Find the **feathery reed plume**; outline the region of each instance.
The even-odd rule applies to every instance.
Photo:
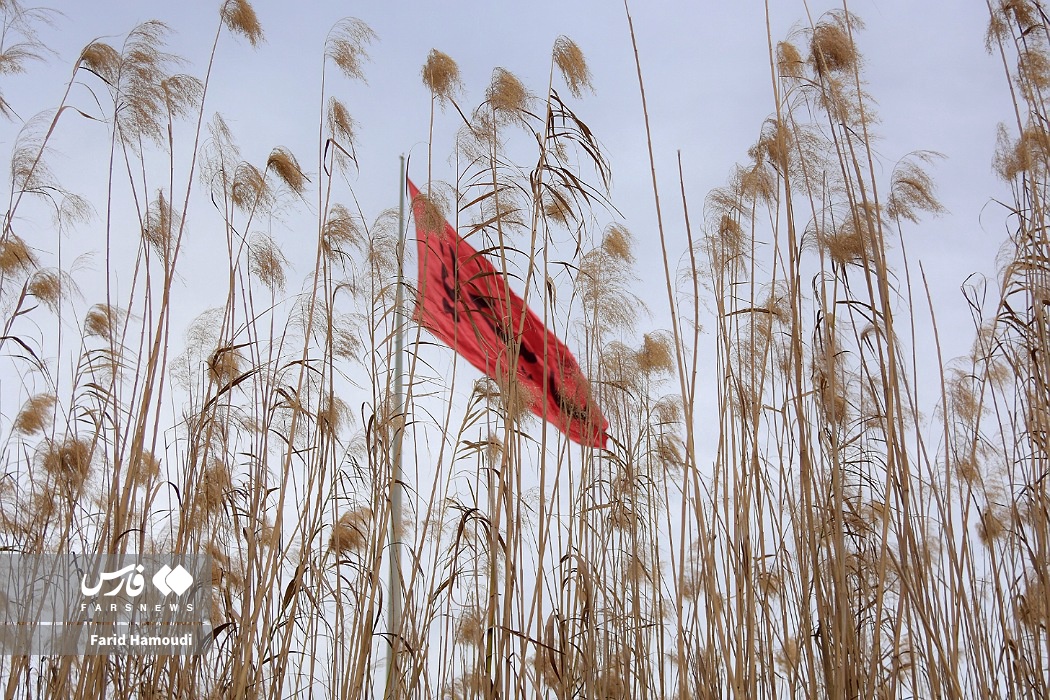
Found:
[[[553,689],[557,693],[559,688],[562,684],[561,677],[556,661],[558,657],[557,653],[552,649],[548,651],[542,651],[531,657],[531,661],[537,681],[541,688],[543,687]]]
[[[738,170],[729,186],[717,188],[708,194],[705,209],[709,223],[701,246],[711,263],[712,275],[716,278],[736,272],[747,265],[749,254],[748,235],[741,223],[743,216],[743,202],[739,187],[739,172]]]
[[[45,471],[54,478],[61,487],[68,488],[75,494],[79,494],[91,473],[92,463],[92,446],[88,441],[78,438],[69,438],[59,443],[45,442],[44,452],[42,456],[42,465]]]
[[[54,409],[57,399],[53,394],[36,394],[29,398],[23,405],[12,424],[12,431],[27,436],[38,432],[42,433],[51,426],[54,416]]]
[[[492,682],[484,670],[476,667],[464,670],[460,676],[456,679],[453,692],[451,697],[456,699],[477,698],[484,697],[486,693],[492,693]]]
[[[545,187],[542,202],[544,216],[565,226],[577,220],[577,216],[575,208],[570,200],[572,194],[563,188],[556,186],[552,187]]]
[[[113,95],[118,136],[132,149],[138,151],[144,139],[162,145],[167,137],[167,125],[170,117],[169,106],[194,102],[200,88],[191,81],[169,81],[165,89],[164,84],[170,76],[169,69],[180,61],[177,57],[162,50],[171,31],[163,22],[151,21],[139,25],[129,33],[121,53],[117,74],[107,81]]]
[[[863,24],[854,16],[844,11],[833,11],[824,16],[828,19],[817,24],[812,31],[811,44],[811,60],[814,70],[820,75],[824,76],[828,73],[852,70],[857,65],[859,55],[850,37],[848,26],[857,29],[863,28]]]
[[[59,310],[61,302],[72,294],[76,294],[78,288],[71,276],[59,270],[50,268],[35,271],[30,278],[27,289],[28,293],[33,296],[56,314]]]
[[[108,342],[112,342],[116,339],[118,327],[124,320],[126,315],[124,311],[114,306],[100,303],[91,307],[85,317],[84,322],[84,335],[89,336],[97,336]]]
[[[788,173],[791,164],[794,145],[793,133],[781,120],[769,119],[764,126],[758,142],[749,151],[749,156],[758,164],[768,163],[773,165],[780,174]],[[742,190],[751,193],[749,199],[761,198],[768,201],[773,195],[771,191],[775,191],[776,186],[771,176],[766,182],[759,186],[742,185]]]
[[[673,345],[673,339],[669,333],[662,333],[647,333],[643,335],[643,342],[638,351],[637,362],[638,369],[646,375],[657,374],[672,374],[676,367]]]
[[[69,224],[86,221],[93,209],[84,198],[65,189],[56,179],[48,161],[50,151],[48,139],[60,114],[53,111],[44,111],[29,119],[18,132],[11,155],[10,170],[13,197],[15,206],[23,194],[31,194],[44,201],[52,208],[52,216],[56,226],[62,228]],[[14,212],[9,212],[7,216],[12,217]],[[9,225],[7,233],[11,233]]]
[[[52,121],[52,115],[45,112],[33,117],[20,129],[11,153],[10,174],[15,192],[41,192],[54,183],[54,177],[45,158],[44,137]]]
[[[674,426],[680,424],[684,416],[683,401],[680,396],[670,395],[659,398],[653,405],[653,417],[656,423],[661,426]]]
[[[352,415],[345,401],[335,396],[329,396],[324,399],[317,412],[316,419],[319,430],[326,436],[334,439],[342,429],[349,424]]]
[[[484,454],[485,464],[491,469],[495,469],[503,456],[505,447],[499,436],[491,432],[485,442],[484,449]]]
[[[871,254],[875,243],[877,219],[872,211],[874,202],[855,202],[855,210],[838,227],[819,236],[819,242],[825,249],[831,260],[838,266],[855,265],[863,266]]]
[[[456,627],[456,637],[458,643],[473,646],[480,648],[484,645],[486,636],[486,619],[484,609],[476,605],[472,605],[461,612]]]
[[[86,46],[82,51],[79,60],[78,65],[85,68],[94,73],[111,86],[115,85],[120,67],[121,58],[119,52],[107,43],[99,41],[94,41]]]
[[[375,220],[370,228],[368,237],[362,242],[365,255],[364,262],[374,279],[382,283],[378,288],[378,296],[374,301],[380,301],[383,296],[392,300],[397,287],[389,282],[397,277],[398,264],[397,245],[398,247],[397,210],[386,210]]]
[[[417,222],[424,231],[439,236],[443,241],[445,234],[445,224],[447,220],[442,202],[430,195],[421,192],[412,200],[412,209],[415,214]]]
[[[1036,170],[1045,172],[1050,166],[1050,135],[1043,129],[1034,125],[1025,126],[1016,142],[1010,138],[1004,126],[1000,125],[993,165],[997,173],[1006,180],[1013,180],[1018,174]]]
[[[264,40],[262,28],[254,9],[247,0],[225,0],[222,6],[220,14],[222,21],[231,33],[239,34],[246,38],[251,46],[255,47]]]
[[[528,91],[518,78],[505,69],[498,67],[493,70],[491,82],[486,92],[486,99],[489,105],[501,122],[520,120],[528,108],[531,97]]]
[[[340,315],[333,318],[332,339],[332,352],[334,357],[347,360],[359,360],[363,349],[363,345],[360,334],[356,331],[354,320],[346,315]]]
[[[462,82],[458,65],[450,56],[436,49],[431,49],[422,70],[422,77],[424,84],[436,99],[443,104],[454,99],[457,93],[462,87]]]
[[[601,248],[605,254],[626,264],[632,264],[634,260],[632,249],[631,235],[628,229],[619,224],[611,224],[606,229],[601,242]]]
[[[213,459],[210,464],[200,475],[197,487],[194,492],[192,508],[188,520],[192,527],[198,528],[203,527],[205,522],[213,517],[223,508],[227,495],[232,487],[232,477],[229,467],[223,460]]]
[[[5,46],[0,55],[0,74],[8,75],[24,73],[29,62],[44,60],[46,47],[38,41],[19,41]]]
[[[200,107],[204,94],[204,86],[200,80],[192,76],[181,74],[176,74],[160,80],[160,88],[164,95],[169,116],[173,119],[184,118],[193,115]]]
[[[25,72],[29,63],[43,60],[48,54],[53,53],[39,37],[37,25],[51,25],[55,11],[44,8],[25,8],[16,0],[6,0],[0,7],[3,14],[0,18],[4,40],[0,46],[0,75],[10,75]],[[0,115],[10,119],[16,114],[0,91]]]
[[[474,382],[471,395],[483,401],[490,407],[498,405],[500,394],[500,389],[497,383],[491,378],[486,376]]]
[[[324,227],[321,238],[321,248],[325,258],[332,259],[339,257],[348,258],[356,252],[360,251],[364,245],[365,238],[362,232],[359,217],[355,216],[348,209],[337,203],[329,213],[328,218],[324,220]]]
[[[497,179],[497,183],[492,195],[485,198],[481,203],[478,219],[483,222],[487,222],[494,230],[503,229],[505,234],[517,231],[522,232],[527,231],[529,227],[528,215],[529,207],[522,200],[520,189],[510,182]],[[446,199],[442,197],[439,209],[444,212],[450,209]],[[432,190],[429,195],[436,200],[440,195]]]
[[[249,246],[249,272],[273,293],[284,291],[286,281],[286,268],[289,263],[280,248],[272,238],[264,234],[253,234]]]
[[[236,349],[229,347],[222,347],[216,349],[209,357],[207,363],[208,372],[211,379],[221,385],[233,381],[240,373],[241,360],[237,353]]]
[[[581,98],[584,89],[593,91],[593,86],[591,80],[591,74],[582,51],[575,42],[564,36],[559,36],[555,41],[553,53],[554,61],[561,73],[572,95],[577,98]]]
[[[221,194],[228,178],[228,171],[234,170],[234,164],[240,161],[240,152],[236,145],[231,129],[220,113],[215,113],[207,124],[207,130],[209,137],[204,144],[201,166],[201,180],[207,185],[211,186],[220,185],[216,191],[217,196]]]
[[[584,254],[580,264],[580,269],[577,281],[582,291],[582,299],[587,317],[596,322],[598,328],[605,330],[630,327],[634,322],[642,302],[630,291],[633,280],[630,264],[633,259],[629,231],[620,225],[611,225],[607,229],[601,246]]]
[[[1050,593],[1047,589],[1050,584],[1042,573],[1031,572],[1025,585],[1024,592],[1016,597],[1015,614],[1019,622],[1025,627],[1034,632],[1043,629],[1050,620]]]
[[[161,462],[154,453],[148,450],[144,450],[139,459],[135,461],[133,469],[129,473],[129,478],[134,480],[141,484],[148,484],[154,481],[160,476],[161,470]]]
[[[9,233],[0,241],[0,274],[8,275],[18,272],[27,272],[35,268],[38,264],[37,258],[23,240],[16,235]]]
[[[531,388],[515,376],[501,377],[498,382],[500,393],[500,405],[503,410],[504,417],[508,424],[516,427],[533,415],[532,410],[538,399]]]
[[[326,48],[326,56],[332,59],[340,69],[348,78],[357,79],[364,81],[363,65],[368,59],[367,46],[373,42],[377,37],[375,33],[367,24],[356,18],[347,18],[337,23],[328,37]]]
[[[347,146],[352,146],[356,125],[347,107],[335,97],[331,97],[328,102],[327,115],[327,121],[332,138],[343,143]]]
[[[987,546],[991,546],[1007,534],[1007,526],[1006,522],[1000,513],[994,507],[990,507],[980,514],[980,519],[978,525],[978,534],[981,541]]]
[[[305,189],[305,185],[310,179],[303,173],[293,154],[284,147],[276,147],[271,153],[266,164],[267,170],[272,170],[284,184],[296,194],[302,196]]]
[[[165,260],[172,254],[174,243],[174,234],[179,226],[179,218],[172,209],[163,190],[158,190],[155,200],[150,204],[142,228],[142,239]]]
[[[234,205],[246,212],[251,213],[261,206],[265,207],[271,200],[273,195],[263,173],[250,163],[244,162],[237,165],[229,192],[230,199]]]
[[[889,197],[887,201],[886,214],[892,219],[904,218],[918,224],[920,212],[941,214],[945,209],[936,198],[932,179],[917,161],[928,163],[940,154],[925,152],[919,152],[900,162],[893,172]]]
[[[753,159],[751,163],[744,167],[739,168],[738,173],[737,186],[741,197],[745,202],[764,204],[772,202],[778,193],[778,173],[772,166],[779,165],[770,160],[753,147],[749,152]],[[773,150],[772,155],[787,154],[787,149]],[[777,148],[774,141],[762,145],[766,147]]]
[[[1040,25],[1040,10],[1038,4],[1029,0],[999,0],[989,4],[990,16],[989,39],[1002,40],[1008,38],[1012,26],[1020,33],[1027,34]],[[991,31],[995,29],[995,34]]]
[[[776,57],[778,73],[781,77],[798,79],[803,77],[805,63],[800,53],[795,45],[788,41],[780,41],[776,47]]]
[[[786,639],[774,655],[774,662],[788,673],[794,673],[801,661],[801,656],[799,643],[794,639]]]
[[[337,554],[342,555],[363,551],[367,546],[373,514],[371,509],[364,507],[360,507],[344,512],[333,526],[329,542],[329,548]]]
[[[1033,41],[1018,52],[1017,67],[1017,83],[1026,101],[1033,102],[1040,101],[1046,89],[1050,84],[1050,57],[1047,53],[1046,46],[1041,46],[1038,41]]]

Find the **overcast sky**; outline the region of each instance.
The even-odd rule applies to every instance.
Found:
[[[329,86],[350,108],[358,124],[359,174],[352,185],[369,217],[397,203],[398,154],[409,153],[424,168],[430,97],[420,82],[420,69],[432,47],[458,60],[466,86],[462,102],[467,110],[482,100],[494,66],[506,67],[537,93],[545,87],[552,44],[559,35],[569,35],[583,49],[593,74],[595,94],[574,105],[604,145],[613,167],[613,201],[641,245],[640,274],[663,274],[655,251],[655,219],[638,88],[624,6],[607,1],[465,2],[283,2],[258,0],[254,4],[267,41],[254,51],[242,38],[222,37],[207,110],[225,115],[247,160],[262,164],[273,146],[289,146],[308,170],[315,173],[321,54],[327,32],[347,14],[364,20],[379,35],[366,70],[368,85],[341,81]],[[877,148],[886,176],[900,157],[920,148],[945,154],[932,172],[948,214],[907,231],[910,251],[934,278],[934,294],[945,325],[965,330],[969,318],[957,287],[970,272],[995,274],[994,256],[1006,233],[1004,213],[991,199],[1005,197],[1006,189],[990,172],[997,123],[1012,117],[1000,60],[983,49],[987,10],[983,2],[858,0],[849,6],[867,25],[857,37],[867,79],[881,118]],[[764,9],[761,2],[717,3],[652,0],[632,5],[650,109],[660,182],[665,194],[672,256],[684,254],[685,240],[677,204],[677,151],[681,151],[692,210],[698,217],[707,192],[725,182],[734,164],[741,161],[773,108]],[[5,77],[4,95],[23,118],[57,103],[80,48],[99,36],[117,45],[138,22],[160,18],[172,28],[171,49],[187,58],[186,72],[202,74],[217,23],[218,0],[112,0],[89,2],[54,2],[63,15],[42,35],[58,55],[46,70],[34,66],[25,76]],[[106,144],[99,126],[75,124],[57,141],[74,191],[78,176],[91,180],[105,174],[76,166],[92,140]],[[808,4],[777,0],[770,25],[774,43],[833,5]],[[446,160],[459,118],[451,111],[437,122],[434,178],[453,179],[455,170]],[[280,242],[295,246],[299,233],[289,229],[274,232]],[[2,128],[0,148],[9,149],[14,132],[10,126]],[[960,343],[951,354],[966,352]]]

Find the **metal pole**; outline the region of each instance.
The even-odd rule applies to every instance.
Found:
[[[400,561],[402,496],[401,491],[402,467],[402,444],[405,419],[405,411],[403,391],[403,341],[404,321],[403,308],[403,268],[406,239],[405,213],[406,165],[403,154],[400,158],[399,204],[399,234],[397,250],[398,272],[395,299],[395,353],[394,362],[395,426],[390,487],[391,515],[389,558],[390,641],[385,698],[394,699],[397,680],[397,656],[399,651],[401,635],[402,600]]]

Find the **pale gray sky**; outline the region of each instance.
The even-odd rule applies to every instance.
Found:
[[[316,173],[320,62],[326,33],[343,15],[363,19],[378,35],[364,85],[335,78],[328,88],[346,102],[357,121],[360,174],[352,185],[368,217],[396,203],[398,154],[411,153],[417,180],[425,165],[430,96],[420,82],[420,69],[431,47],[455,57],[463,71],[465,111],[482,100],[493,67],[505,66],[537,93],[545,89],[552,43],[562,33],[576,40],[588,58],[597,92],[574,105],[604,145],[613,167],[613,199],[639,244],[639,273],[646,277],[661,273],[640,100],[624,8],[616,2],[358,2],[294,3],[258,0],[254,4],[267,38],[255,51],[243,39],[222,36],[207,110],[225,115],[247,160],[262,163],[273,146],[289,146],[310,173]],[[994,256],[1006,233],[1004,212],[990,200],[1004,197],[1007,189],[990,172],[997,122],[1011,119],[1009,98],[998,56],[986,54],[983,44],[987,10],[983,3],[858,0],[849,6],[867,25],[857,38],[865,60],[865,73],[881,119],[877,148],[887,177],[895,162],[910,151],[929,148],[947,156],[932,169],[940,197],[950,213],[906,231],[910,252],[932,275],[935,300],[951,342],[949,354],[965,353],[969,318],[957,287],[969,272],[995,273]],[[773,106],[763,3],[717,3],[653,0],[632,5],[645,81],[672,254],[677,261],[685,246],[678,197],[676,153],[681,150],[694,225],[700,225],[705,194],[724,183],[734,164],[743,160]],[[64,16],[42,34],[58,54],[47,69],[33,66],[27,75],[5,77],[4,94],[23,118],[57,103],[79,49],[98,36],[116,44],[141,20],[160,19],[171,25],[171,49],[187,58],[186,72],[201,73],[218,22],[216,0],[72,2],[54,3]],[[89,189],[104,177],[105,132],[103,126],[70,118],[55,141],[64,158],[57,170],[72,190]],[[447,159],[460,118],[450,109],[436,125],[434,177],[449,180],[455,171]],[[772,41],[809,22],[806,3],[778,1],[772,4]],[[294,249],[303,233],[290,226],[273,230],[276,238]],[[0,149],[11,148],[13,124],[0,127]],[[193,234],[218,224],[194,213]],[[81,88],[73,97],[90,112],[90,95]],[[86,226],[75,240],[89,241],[98,224]],[[814,18],[833,5],[808,4]],[[643,332],[665,321],[659,313]],[[666,304],[658,294],[651,302],[656,309]],[[186,301],[194,298],[193,284],[186,286]],[[195,311],[213,304],[194,300]]]

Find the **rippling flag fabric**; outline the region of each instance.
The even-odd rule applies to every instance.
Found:
[[[460,237],[447,220],[431,226],[437,230],[427,230],[426,205],[413,183],[409,181],[418,245],[419,272],[416,317],[421,324],[480,371],[498,381],[507,376],[512,341],[520,340],[516,376],[533,396],[532,411],[556,426],[573,441],[596,448],[606,447],[608,422],[593,399],[588,383],[572,353],[523,302],[505,283],[503,275],[481,254]]]

